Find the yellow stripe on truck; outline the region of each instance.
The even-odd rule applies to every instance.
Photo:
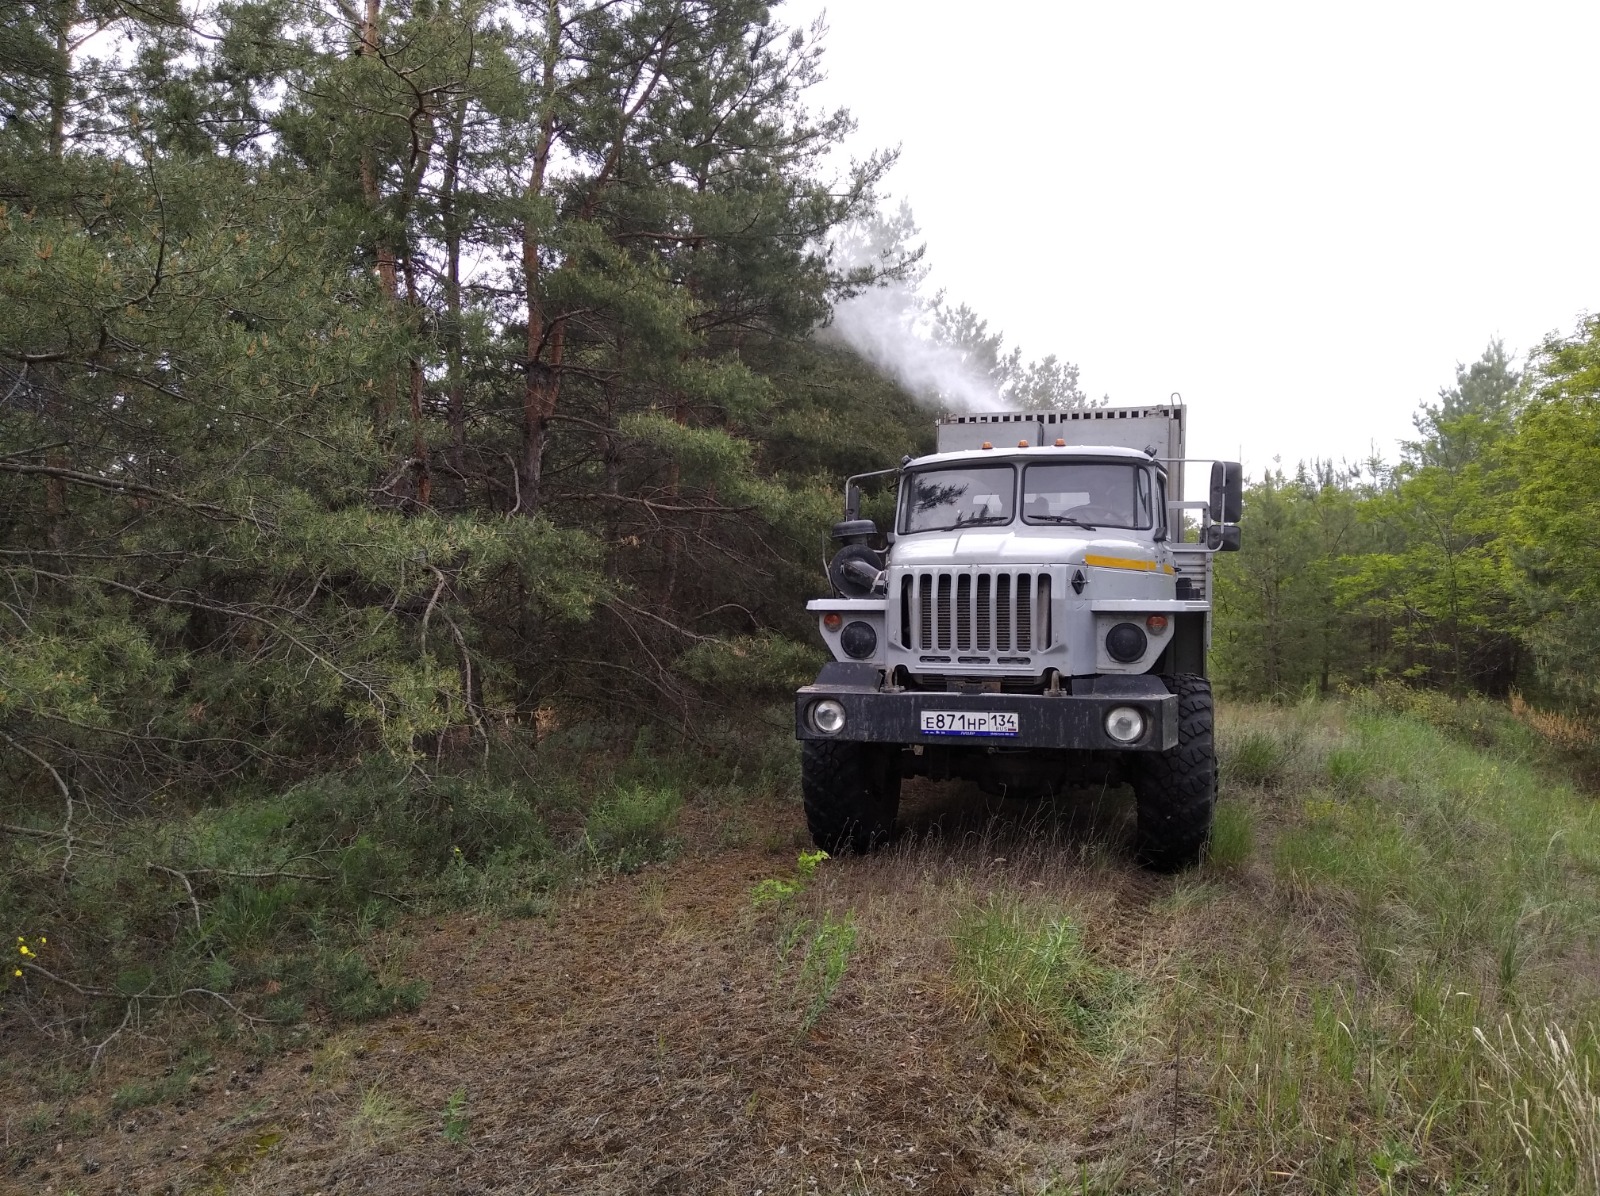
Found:
[[[1161,565],[1154,561],[1131,558],[1124,558],[1089,554],[1084,557],[1085,565],[1141,571],[1175,572],[1173,565]]]

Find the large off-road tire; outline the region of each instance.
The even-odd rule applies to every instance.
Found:
[[[860,743],[807,740],[802,745],[801,783],[808,826],[816,846],[834,855],[847,851],[866,852],[886,841],[892,832],[900,799],[899,747]]]
[[[1162,678],[1169,690],[1178,697],[1179,740],[1172,749],[1159,753],[1141,753],[1136,758],[1132,778],[1137,807],[1136,857],[1143,866],[1161,872],[1176,871],[1196,864],[1204,853],[1211,831],[1217,784],[1213,699],[1209,680],[1195,675],[1181,674]]]

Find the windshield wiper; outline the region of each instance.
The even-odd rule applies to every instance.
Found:
[[[1098,525],[1089,524],[1073,516],[1067,515],[1045,514],[1037,514],[1024,517],[1031,523],[1051,523],[1068,524],[1088,530],[1100,530]]]

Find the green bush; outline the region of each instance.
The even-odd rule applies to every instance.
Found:
[[[668,835],[682,803],[676,790],[651,788],[641,785],[618,787],[591,809],[586,826],[586,840],[595,861],[602,866],[622,872],[631,872],[646,864],[667,858],[675,845]]]

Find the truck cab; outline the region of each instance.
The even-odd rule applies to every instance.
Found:
[[[834,661],[796,695],[796,734],[802,741],[802,787],[813,837],[825,850],[868,849],[891,833],[901,777],[966,778],[990,792],[1018,796],[1059,793],[1086,782],[1130,781],[1139,804],[1139,856],[1154,868],[1182,867],[1198,858],[1209,832],[1216,782],[1206,658],[1209,643],[1211,555],[1237,547],[1240,479],[1237,465],[1214,462],[1211,498],[1197,503],[1183,500],[1185,407],[1177,406],[955,416],[939,424],[939,451],[881,475],[851,479],[829,574],[835,595],[809,603]],[[890,478],[896,487],[894,524],[885,532],[859,517],[859,485]],[[1190,509],[1200,509],[1197,540],[1185,541]]]

